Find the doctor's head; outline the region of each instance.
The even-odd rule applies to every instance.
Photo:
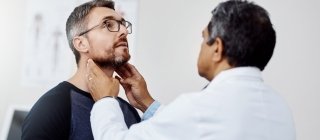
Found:
[[[272,56],[276,41],[276,34],[271,22],[267,11],[263,8],[251,2],[238,0],[230,0],[219,4],[212,12],[212,17],[208,24],[202,32],[203,40],[198,60],[198,71],[201,76],[211,81],[217,74],[223,70],[235,67],[240,67],[247,66],[256,67],[263,71]]]

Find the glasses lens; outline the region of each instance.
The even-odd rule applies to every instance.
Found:
[[[132,32],[132,24],[130,22],[126,21],[125,22],[125,26],[129,34],[133,33]]]
[[[130,22],[126,21],[109,20],[106,20],[105,22],[104,20],[105,27],[107,27],[110,32],[118,32],[120,29],[120,24],[126,27],[127,30],[130,35],[132,32],[132,24]]]
[[[119,25],[117,21],[113,20],[107,20],[105,21],[106,27],[107,27],[109,31],[114,32],[120,31],[119,30]]]

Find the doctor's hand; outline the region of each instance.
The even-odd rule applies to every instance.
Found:
[[[87,63],[87,85],[94,100],[97,101],[103,98],[108,96],[117,97],[119,93],[119,85],[120,85],[118,80],[112,77],[108,77],[93,61],[92,59],[89,59]]]
[[[146,83],[144,79],[134,66],[128,63],[118,68],[116,71],[118,74],[122,79],[118,78],[120,81],[120,83],[124,89],[129,102],[131,102],[129,103],[143,112],[145,112],[150,105],[154,102],[154,100],[149,93],[147,87]]]

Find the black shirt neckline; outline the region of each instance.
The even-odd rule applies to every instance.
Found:
[[[60,83],[63,84],[74,90],[78,93],[91,99],[93,99],[90,93],[83,90],[82,90],[71,83],[67,81],[64,81]]]

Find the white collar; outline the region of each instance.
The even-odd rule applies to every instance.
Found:
[[[224,70],[219,73],[214,78],[209,84],[208,87],[216,84],[222,82],[231,78],[238,77],[251,77],[258,80],[262,81],[262,77],[261,70],[256,67],[234,67],[236,68],[227,69],[229,70]]]

